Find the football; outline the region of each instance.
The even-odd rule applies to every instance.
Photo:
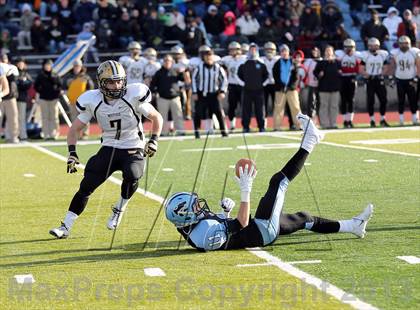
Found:
[[[243,167],[244,170],[245,168],[245,166],[247,165],[250,167],[248,168],[249,170],[251,166],[254,166],[254,169],[256,169],[256,165],[254,161],[250,159],[246,158],[241,158],[243,159],[238,160],[235,166],[235,172],[237,177],[239,177],[239,167]]]

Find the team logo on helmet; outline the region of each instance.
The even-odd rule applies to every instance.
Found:
[[[100,64],[97,70],[97,79],[100,91],[107,97],[114,99],[118,99],[123,97],[127,90],[127,80],[125,71],[123,67],[119,62],[113,60],[109,60]],[[123,81],[121,88],[115,89],[109,89],[108,84],[112,81]]]

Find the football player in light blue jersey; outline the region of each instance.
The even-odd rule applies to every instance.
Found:
[[[289,234],[299,230],[305,229],[320,233],[332,233],[343,232],[352,233],[362,239],[365,235],[365,229],[373,211],[373,207],[370,203],[361,214],[349,220],[342,220],[338,221],[312,216],[306,212],[298,212],[294,214],[282,213],[284,198],[289,184],[298,174],[302,168],[306,159],[313,149],[315,145],[319,143],[323,136],[308,116],[299,113],[297,117],[304,131],[301,147],[282,169],[272,176],[267,191],[260,201],[254,218],[250,218],[250,198],[253,182],[257,174],[253,166],[246,166],[239,169],[239,175],[236,179],[240,188],[241,196],[240,207],[236,218],[230,218],[229,214],[235,203],[230,199],[226,198],[221,201],[221,206],[225,213],[221,215],[211,212],[205,199],[200,198],[196,193],[178,192],[171,196],[165,204],[166,218],[175,225],[178,231],[193,248],[203,251],[234,249],[240,248],[265,246],[274,242],[279,235]]]

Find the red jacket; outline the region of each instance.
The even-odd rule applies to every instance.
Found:
[[[224,29],[223,33],[224,35],[229,36],[235,35],[236,31],[235,29],[236,27],[236,18],[235,14],[231,11],[229,11],[224,14],[225,31]],[[228,19],[230,16],[232,19],[232,21],[230,23]]]

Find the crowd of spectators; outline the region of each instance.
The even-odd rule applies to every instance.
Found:
[[[284,43],[294,48],[310,50],[315,41],[333,45],[340,44],[348,35],[342,26],[343,16],[334,1],[318,0],[305,1],[301,0],[253,0],[200,1],[94,0],[0,0],[0,48],[11,51],[18,49],[32,50],[39,53],[45,52],[58,53],[64,49],[69,35],[75,37],[89,27],[91,32],[97,36],[96,46],[99,50],[116,49],[125,49],[129,41],[143,41],[148,46],[159,49],[166,40],[180,40],[188,50],[193,50],[202,44],[206,44],[223,48],[233,41],[241,43],[256,42],[261,45],[270,40],[280,44]],[[18,37],[15,42],[12,37]]]

